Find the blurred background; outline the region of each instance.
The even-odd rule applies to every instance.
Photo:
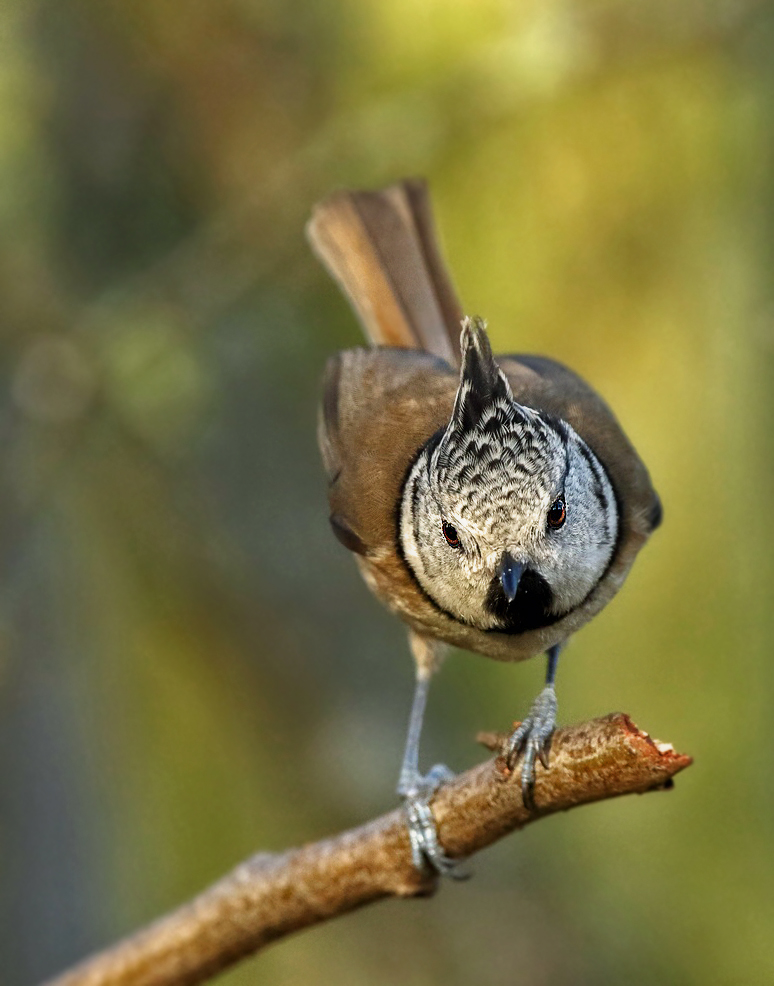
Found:
[[[568,646],[559,674],[560,719],[569,723],[622,708],[642,727],[697,758],[672,792],[601,804],[545,821],[479,855],[471,883],[445,885],[434,900],[384,903],[285,941],[218,980],[224,984],[653,984],[733,984],[774,982],[774,833],[772,475],[774,352],[774,2],[434,0],[186,0],[5,0],[0,11],[0,436],[0,970],[7,986],[30,985],[181,902],[248,855],[321,837],[392,808],[413,683],[403,628],[373,600],[328,527],[324,479],[315,443],[316,404],[325,357],[362,339],[353,315],[308,250],[302,230],[312,204],[336,186],[378,186],[410,174],[429,178],[443,241],[467,311],[488,317],[496,350],[546,352],[578,369],[607,397],[647,463],[665,506],[665,523],[637,562],[622,594]],[[526,710],[541,684],[543,661],[511,666],[455,653],[433,689],[422,760],[461,768],[480,760],[475,731],[506,726]]]

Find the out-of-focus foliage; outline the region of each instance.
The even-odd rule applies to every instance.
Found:
[[[622,595],[568,647],[559,678],[561,718],[573,721],[621,708],[698,758],[673,793],[600,805],[538,825],[478,858],[474,882],[446,886],[436,900],[387,904],[293,938],[222,978],[222,983],[469,984],[765,983],[774,979],[774,756],[772,752],[772,500],[774,7],[769,3],[578,2],[277,0],[5,0],[0,11],[0,279],[3,470],[0,497],[0,960],[4,985],[33,983],[181,901],[249,853],[318,837],[391,807],[411,691],[411,665],[401,628],[371,598],[327,526],[324,486],[314,438],[318,382],[327,353],[360,340],[354,319],[305,246],[301,229],[312,203],[336,185],[376,186],[410,173],[429,177],[448,255],[468,310],[487,316],[497,349],[543,351],[575,366],[607,396],[649,465],[665,505],[665,524],[638,562]],[[424,757],[462,767],[480,757],[471,736],[522,714],[541,680],[541,661],[514,668],[459,654],[446,665],[432,696]]]

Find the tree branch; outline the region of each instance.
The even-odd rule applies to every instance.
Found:
[[[46,986],[189,986],[203,981],[264,946],[292,932],[349,911],[383,897],[427,895],[436,890],[436,877],[418,873],[412,866],[404,813],[396,810],[357,829],[280,854],[259,854],[238,865],[232,872],[180,908],[51,981]],[[432,804],[442,845],[450,857],[465,858],[527,823],[568,808],[624,794],[669,787],[673,776],[692,762],[690,757],[675,753],[669,744],[656,744],[621,713],[556,731],[548,772],[538,765],[532,814],[524,807],[517,775],[514,783],[500,756],[467,771],[439,790]],[[490,734],[479,737],[490,748],[499,749],[504,737]]]

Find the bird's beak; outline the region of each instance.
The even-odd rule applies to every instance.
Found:
[[[505,596],[509,603],[515,598],[518,589],[519,583],[525,568],[523,564],[517,561],[507,553],[505,553],[499,567],[499,576]]]

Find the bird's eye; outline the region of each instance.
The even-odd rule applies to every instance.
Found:
[[[559,496],[553,503],[548,511],[547,520],[549,527],[553,529],[558,529],[562,527],[566,519],[566,504],[563,496]]]
[[[444,521],[442,523],[442,528],[445,538],[449,545],[456,548],[460,546],[460,540],[456,528]]]

